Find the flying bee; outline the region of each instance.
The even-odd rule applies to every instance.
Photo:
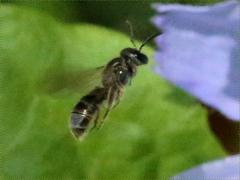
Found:
[[[148,63],[148,57],[141,52],[142,48],[151,40],[161,33],[156,33],[149,37],[143,42],[139,48],[137,48],[133,39],[133,32],[131,24],[127,22],[129,26],[131,35],[131,41],[135,48],[125,48],[120,52],[120,56],[109,61],[106,65],[97,69],[102,69],[101,78],[101,85],[96,87],[91,91],[80,99],[80,100],[75,106],[71,114],[70,128],[73,134],[76,138],[81,139],[86,135],[89,130],[96,128],[100,128],[111,109],[119,104],[123,92],[126,85],[131,83],[131,79],[135,76],[137,71],[137,67]],[[102,118],[100,118],[100,109],[105,102],[106,104],[106,110]]]

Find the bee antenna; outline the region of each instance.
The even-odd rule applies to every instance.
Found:
[[[156,32],[158,33],[155,33],[150,36],[146,38],[139,48],[139,51],[141,51],[141,50],[148,42],[161,34],[161,32]]]
[[[137,47],[134,41],[134,34],[132,25],[130,21],[128,20],[125,21],[128,26],[128,27],[130,31],[130,40],[134,47],[137,48]]]

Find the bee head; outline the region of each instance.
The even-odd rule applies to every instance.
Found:
[[[134,48],[126,48],[122,50],[120,54],[122,58],[126,60],[126,61],[130,61],[135,64],[137,65],[141,65],[146,64],[148,63],[148,59],[146,55],[142,53],[138,50]]]
[[[151,40],[161,34],[161,33],[158,32],[146,38],[140,46],[138,49],[134,41],[134,36],[133,29],[131,23],[127,20],[126,22],[129,28],[130,32],[130,40],[135,48],[126,48],[122,50],[120,54],[122,58],[126,60],[128,64],[129,63],[132,63],[136,65],[141,65],[146,64],[148,63],[148,59],[146,55],[142,53],[141,52],[142,48]]]

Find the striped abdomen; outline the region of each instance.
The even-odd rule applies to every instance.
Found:
[[[106,98],[106,92],[105,88],[103,88],[97,87],[87,95],[81,98],[80,102],[75,106],[73,111],[71,115],[71,122],[70,126],[73,133],[75,137],[80,138],[89,130],[90,124],[96,124],[97,119],[98,121],[99,107],[103,102]]]

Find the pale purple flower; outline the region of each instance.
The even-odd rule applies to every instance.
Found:
[[[232,120],[240,120],[240,28],[240,1],[231,0],[208,6],[198,6],[171,4],[154,4],[153,7],[157,11],[158,15],[153,18],[153,23],[164,32],[156,40],[159,49],[155,55],[156,63],[156,72],[160,75],[199,99],[204,103],[218,110]]]
[[[207,163],[205,163],[195,168],[193,168],[175,176],[170,180],[174,180],[222,180],[239,180],[240,178],[240,155],[233,155],[235,156],[231,156],[224,159],[214,161]]]

